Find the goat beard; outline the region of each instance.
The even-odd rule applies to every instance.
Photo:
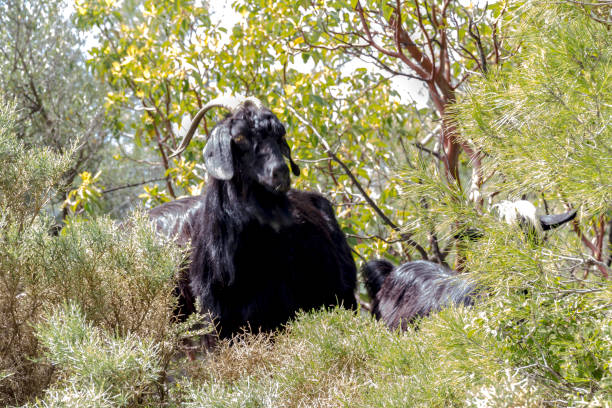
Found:
[[[265,180],[260,179],[256,182],[268,192],[275,195],[284,195],[289,191],[291,179],[288,176],[287,179],[282,182],[278,184],[273,185],[269,183]]]
[[[273,192],[266,186],[260,184],[254,186],[248,191],[243,191],[243,202],[251,201],[253,204],[246,207],[249,214],[261,224],[269,226],[276,231],[278,231],[293,224],[295,221],[292,215],[291,204],[287,195],[288,187],[286,192]]]
[[[267,225],[277,232],[284,228],[288,227],[294,223],[294,219],[291,214],[291,210],[286,195],[282,195],[285,203],[270,207],[255,206],[251,212],[252,216],[262,225]]]

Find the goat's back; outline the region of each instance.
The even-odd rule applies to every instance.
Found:
[[[373,300],[372,305],[372,311],[374,315],[385,322],[389,327],[406,329],[407,325],[418,319],[449,305],[473,305],[473,298],[474,286],[465,280],[457,276],[455,272],[438,264],[427,261],[415,261],[405,263],[391,271]]]
[[[173,240],[179,245],[185,247],[190,244],[197,215],[204,207],[204,196],[192,196],[183,198],[157,206],[149,211],[149,217],[156,227],[158,233],[164,237]],[[195,299],[191,291],[188,273],[188,265],[185,263],[178,272],[176,278],[177,282],[174,292],[178,299],[177,307],[175,313],[178,319],[182,320],[196,311],[195,306]]]
[[[159,234],[169,239],[174,240],[180,245],[185,245],[190,241],[192,236],[194,223],[194,216],[204,208],[204,196],[194,196],[183,198],[160,205],[154,208],[149,211],[149,217],[154,223]]]

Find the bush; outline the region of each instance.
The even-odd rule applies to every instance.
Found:
[[[159,344],[152,340],[133,334],[124,336],[112,335],[88,322],[76,304],[67,304],[52,313],[36,326],[36,336],[45,350],[44,355],[49,362],[58,368],[60,380],[45,392],[45,400],[34,405],[41,406],[74,406],[78,404],[89,405],[86,399],[91,398],[93,406],[125,406],[146,400],[148,394],[156,394],[155,387],[161,377],[163,365]]]
[[[174,399],[183,406],[248,407],[301,407],[305,406],[328,407],[346,406],[357,407],[439,407],[473,405],[505,401],[506,406],[517,406],[524,401],[529,406],[541,406],[548,395],[540,392],[535,383],[502,359],[495,331],[486,326],[498,327],[498,321],[484,319],[482,309],[448,309],[421,322],[420,329],[403,332],[391,332],[381,323],[369,316],[339,309],[303,314],[275,336],[246,336],[233,344],[226,342],[202,367],[202,361],[191,367],[190,376],[172,390]]]
[[[612,289],[605,260],[612,259],[604,244],[605,225],[612,229],[610,221],[612,197],[610,156],[612,143],[612,131],[609,122],[612,112],[612,84],[609,79],[612,56],[609,40],[609,27],[595,20],[587,10],[570,2],[527,2],[516,43],[522,45],[514,65],[492,73],[471,83],[470,89],[456,107],[456,118],[465,142],[472,143],[483,153],[484,174],[491,175],[486,186],[487,193],[515,198],[525,196],[553,212],[569,205],[578,209],[578,218],[572,226],[549,234],[542,243],[534,244],[518,231],[488,220],[484,239],[464,249],[465,264],[492,293],[485,312],[488,320],[500,322],[497,332],[499,357],[528,377],[527,389],[535,386],[544,399],[560,406],[583,404],[602,406],[610,403],[612,371],[610,302]],[[484,390],[496,396],[497,389]]]
[[[11,133],[12,112],[7,108],[0,108],[0,158],[4,165],[0,180],[0,329],[0,404],[17,404],[40,394],[54,379],[53,374],[57,367],[41,360],[41,344],[34,334],[34,326],[40,323],[43,315],[67,303],[77,305],[91,326],[127,338],[157,342],[162,356],[167,361],[176,343],[176,329],[170,324],[175,300],[172,294],[174,283],[173,276],[184,256],[178,248],[158,240],[154,230],[143,214],[135,214],[124,228],[103,217],[89,222],[73,218],[56,236],[54,226],[43,208],[70,162],[70,152],[60,156],[46,149],[26,149]],[[87,393],[98,389],[82,389]]]

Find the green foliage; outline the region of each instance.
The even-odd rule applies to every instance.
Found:
[[[399,173],[399,177],[402,181],[400,192],[406,215],[403,225],[405,234],[410,234],[415,241],[422,243],[426,252],[436,261],[443,261],[453,266],[453,261],[458,261],[456,254],[457,248],[464,244],[463,239],[457,240],[456,235],[467,235],[475,228],[482,228],[489,222],[496,222],[492,219],[487,217],[468,199],[468,186],[460,186],[448,183],[442,167],[439,161],[432,158],[430,153],[415,148],[411,148],[406,150],[407,164]],[[470,179],[463,176],[463,180]]]
[[[85,404],[89,406],[113,407],[134,405],[138,400],[146,399],[147,395],[154,393],[156,384],[162,372],[162,359],[158,344],[152,341],[132,334],[125,337],[111,336],[106,332],[86,321],[80,309],[75,304],[67,304],[52,313],[36,326],[36,335],[44,349],[46,359],[61,370],[59,382],[46,391],[44,400],[31,405],[43,407],[76,406],[73,404]]]
[[[18,140],[15,134],[15,106],[11,104],[0,103],[0,160],[3,164],[3,169],[0,179],[0,210],[4,216],[19,225],[31,223],[33,218],[50,199],[63,174],[72,164],[71,156],[75,148],[74,143],[68,151],[61,155],[53,152],[49,147],[33,151],[25,149],[23,143]]]
[[[3,99],[19,107],[15,112],[14,137],[29,146],[46,147],[56,153],[74,158],[62,173],[63,182],[53,193],[53,204],[60,204],[65,198],[66,189],[70,189],[73,179],[84,170],[95,171],[101,160],[101,154],[116,126],[111,117],[105,117],[102,107],[106,86],[94,78],[85,65],[85,39],[71,21],[70,16],[66,11],[69,2],[65,0],[38,1],[14,0],[0,3],[0,41],[2,48],[0,55],[0,87]]]
[[[197,110],[210,95],[208,61],[201,61],[201,56],[213,55],[221,33],[211,26],[206,9],[191,1],[174,2],[146,1],[77,1],[77,22],[81,28],[91,30],[99,35],[99,45],[92,47],[90,64],[97,76],[109,84],[111,89],[106,96],[107,115],[117,118],[122,124],[123,133],[120,142],[129,146],[116,158],[123,161],[133,159],[136,148],[146,147],[161,166],[164,177],[178,181],[177,186],[170,182],[165,186],[168,190],[153,194],[150,190],[146,197],[146,204],[163,202],[165,197],[175,198],[183,193],[190,193],[193,186],[185,181],[190,179],[189,169],[184,169],[177,160],[173,164],[168,158],[169,153],[177,147],[180,140],[180,131],[185,119],[189,123],[188,112]],[[200,176],[193,184],[201,182]]]
[[[391,332],[370,317],[341,309],[329,312],[323,311],[302,315],[271,341],[269,337],[246,337],[232,346],[224,345],[201,370],[201,377],[193,376],[191,380],[178,385],[173,391],[184,398],[180,403],[185,406],[251,407],[297,406],[412,407],[478,406],[542,406],[549,396],[519,370],[512,369],[501,357],[496,330],[500,323],[480,310],[450,309],[422,322],[419,331]]]
[[[543,192],[581,209],[584,216],[603,213],[610,208],[612,200],[612,166],[610,162],[612,135],[610,120],[612,116],[612,54],[609,44],[609,27],[592,19],[579,8],[569,5],[534,7],[524,18],[521,38],[525,42],[516,68],[505,72],[493,72],[488,77],[473,83],[458,109],[457,120],[462,130],[462,137],[472,142],[487,156],[485,173],[503,174],[503,180],[495,180],[509,193],[514,195]]]
[[[2,404],[16,404],[38,395],[53,379],[51,366],[39,361],[41,347],[33,332],[33,326],[40,322],[45,311],[70,302],[78,306],[92,326],[127,338],[126,342],[156,341],[164,359],[168,358],[178,341],[179,331],[170,324],[175,299],[171,292],[174,286],[173,276],[184,256],[179,249],[158,239],[146,216],[137,214],[120,227],[105,217],[88,222],[73,218],[55,237],[51,221],[41,209],[70,161],[68,154],[59,155],[47,149],[27,149],[12,134],[12,113],[7,107],[0,110],[0,156],[6,165],[0,175],[0,210],[2,226],[0,230],[0,326],[3,334],[0,338],[0,400]],[[95,393],[101,390],[85,388],[83,392]]]
[[[100,171],[93,176],[88,172],[86,171],[80,174],[81,183],[77,188],[69,192],[65,201],[64,202],[64,207],[68,207],[73,214],[80,212],[84,212],[91,215],[97,210],[101,209],[101,199],[103,187],[97,186],[101,173]]]
[[[610,252],[603,245],[610,214],[612,169],[609,162],[612,139],[609,124],[612,89],[609,85],[610,62],[609,29],[572,4],[528,4],[516,41],[521,47],[516,66],[497,70],[471,83],[467,93],[454,109],[461,138],[482,152],[483,171],[486,176],[482,199],[474,202],[467,195],[468,187],[445,184],[443,169],[429,158],[429,153],[414,150],[403,172],[403,197],[409,215],[406,229],[420,242],[428,242],[427,252],[437,254],[448,263],[471,273],[463,276],[486,288],[479,318],[453,328],[453,332],[492,332],[492,341],[479,343],[509,367],[495,371],[504,385],[516,381],[520,386],[516,397],[528,401],[535,395],[535,407],[553,400],[562,407],[583,404],[610,406],[610,362],[610,302],[612,285],[604,278],[610,269],[603,264]],[[567,204],[579,209],[579,220],[570,227],[548,233],[542,242],[535,241],[518,227],[498,222],[492,206],[499,199],[517,199],[524,195],[549,212],[560,212]],[[506,401],[502,387],[493,383],[468,392],[462,398],[476,406],[514,406]],[[483,236],[475,241],[454,239],[453,233],[476,227]],[[449,347],[456,353],[459,345],[450,342]]]
[[[485,233],[486,241],[477,243],[464,250],[465,268],[475,272],[471,275],[488,288],[487,318],[500,324],[496,329],[500,358],[516,367],[521,367],[523,375],[530,377],[542,392],[551,393],[561,400],[578,402],[583,399],[597,401],[610,392],[610,380],[612,373],[610,366],[610,331],[612,325],[609,300],[612,295],[612,285],[607,281],[583,279],[584,268],[588,268],[579,256],[580,242],[567,233],[557,232],[549,237],[543,245],[535,245],[518,229],[508,230],[507,226],[491,224]]]
[[[92,50],[90,64],[98,76],[114,86],[107,96],[107,109],[114,114],[127,117],[125,144],[146,148],[157,157],[167,183],[146,186],[141,197],[147,206],[153,206],[180,196],[200,193],[205,184],[204,172],[194,164],[202,162],[202,142],[196,139],[180,160],[169,160],[168,155],[175,148],[191,116],[210,98],[222,93],[240,93],[260,97],[287,126],[290,144],[303,169],[294,187],[322,192],[336,204],[341,224],[357,252],[365,257],[380,256],[384,253],[396,258],[417,252],[399,236],[407,217],[417,216],[397,198],[402,179],[396,177],[397,169],[408,165],[409,147],[419,139],[428,139],[429,149],[441,149],[435,127],[447,106],[432,96],[435,108],[418,109],[410,103],[404,103],[392,78],[414,78],[420,76],[404,61],[410,57],[415,64],[430,64],[438,58],[446,58],[446,63],[439,62],[449,72],[436,78],[444,100],[453,101],[455,89],[474,70],[486,70],[485,61],[495,65],[513,51],[501,46],[507,31],[513,31],[515,14],[521,2],[496,2],[483,8],[433,0],[424,2],[403,2],[400,12],[402,28],[428,59],[426,63],[409,46],[404,58],[384,52],[373,46],[364,47],[365,36],[359,12],[353,3],[342,1],[293,3],[255,0],[235,3],[234,7],[241,19],[228,29],[213,22],[206,6],[188,0],[180,3],[133,0],[125,2],[83,0],[76,3],[80,27],[92,30],[101,43]],[[367,1],[362,4],[378,45],[387,50],[396,50],[396,37],[392,34],[397,16],[393,6],[384,2]],[[207,133],[218,118],[210,114],[202,127]],[[359,59],[375,64],[365,69]],[[124,151],[120,160],[130,160],[130,154]],[[359,187],[373,199],[369,202]],[[461,166],[469,168],[470,162],[464,161]]]
[[[355,177],[386,215],[399,226],[405,215],[397,194],[395,169],[405,163],[404,146],[429,130],[432,122],[423,111],[397,102],[399,95],[385,75],[364,69],[345,70],[346,54],[316,48],[302,51],[303,60],[315,66],[304,69],[295,47],[302,46],[300,30],[320,20],[301,19],[295,4],[268,2],[234,5],[244,18],[225,34],[222,28],[212,24],[207,11],[191,2],[182,2],[179,10],[170,4],[132,1],[126,3],[80,2],[78,12],[82,27],[94,27],[103,33],[100,46],[94,49],[90,63],[99,75],[116,87],[108,97],[109,104],[124,112],[144,109],[126,131],[134,137],[126,142],[150,147],[159,156],[170,185],[147,186],[142,197],[148,207],[180,195],[199,193],[204,185],[204,173],[192,163],[202,163],[202,142],[195,139],[182,160],[166,162],[165,158],[174,147],[188,120],[206,100],[221,93],[242,93],[259,97],[272,109],[287,126],[289,140],[298,162],[302,162],[302,174],[294,182],[295,187],[322,192],[336,203],[341,223],[357,250],[367,257],[391,251],[395,255],[404,250],[402,242],[393,246],[384,241],[397,238],[397,233],[383,223],[365,201],[354,183],[335,161],[330,159],[323,143],[314,133],[320,133],[329,147],[351,170]],[[202,127],[209,130],[218,118],[209,113],[209,121]],[[331,4],[327,10],[340,16],[337,7]],[[293,108],[306,120],[301,122],[293,112]],[[342,4],[340,8],[349,9],[349,4]]]
[[[595,407],[609,404],[610,386],[610,282],[596,277],[586,278],[590,272],[596,271],[605,276],[603,234],[610,213],[612,168],[609,164],[612,135],[609,128],[611,86],[609,80],[611,61],[608,27],[592,19],[577,6],[566,4],[534,4],[528,11],[517,41],[524,41],[516,69],[495,72],[473,84],[466,96],[457,107],[457,120],[465,140],[475,144],[485,155],[482,168],[491,176],[485,188],[491,197],[499,192],[512,198],[525,194],[554,211],[562,209],[564,204],[578,208],[582,222],[573,225],[579,236],[567,231],[554,232],[541,244],[535,244],[519,231],[483,218],[486,227],[484,240],[463,247],[466,269],[478,272],[478,278],[493,290],[495,300],[491,310],[497,320],[508,322],[502,329],[505,359],[537,380],[538,385],[569,405],[590,401]],[[593,245],[583,233],[593,233]]]

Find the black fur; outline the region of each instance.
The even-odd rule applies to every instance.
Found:
[[[455,272],[438,264],[427,261],[414,261],[405,263],[395,268],[390,262],[383,260],[369,261],[361,268],[369,294],[372,300],[372,313],[392,329],[400,328],[404,330],[417,319],[428,315],[448,305],[472,305],[475,293],[475,287],[463,279],[457,276]]]
[[[361,270],[365,285],[371,299],[374,300],[385,280],[394,268],[393,264],[386,260],[381,259],[370,261],[363,265]]]
[[[273,330],[285,323],[298,311],[341,304],[349,308],[355,308],[356,268],[348,245],[328,200],[317,194],[289,189],[289,171],[282,155],[288,156],[283,126],[269,110],[246,105],[216,126],[227,126],[232,139],[233,177],[228,180],[211,179],[203,196],[187,198],[163,205],[151,211],[151,216],[165,235],[176,235],[180,241],[186,236],[192,241],[188,272],[179,283],[180,304],[184,314],[194,311],[192,299],[197,298],[204,312],[210,312],[215,319],[221,337],[230,337],[248,326],[253,330]]]
[[[372,312],[377,318],[381,319],[391,328],[399,328],[404,329],[415,320],[450,305],[472,305],[476,296],[476,287],[460,277],[453,271],[441,265],[426,261],[414,261],[405,263],[396,268],[387,260],[375,260],[367,263],[361,268],[366,287],[372,300]],[[500,207],[507,215],[507,211],[519,217],[504,217],[520,224],[528,237],[540,242],[540,236],[529,216],[521,213],[526,208],[532,207],[535,215],[535,208],[528,202],[519,201],[515,202],[501,202]],[[577,212],[573,210],[563,214],[539,217],[542,231],[557,228],[575,217]],[[455,235],[455,239],[466,239],[476,240],[483,237],[483,233],[476,229],[469,228]]]

